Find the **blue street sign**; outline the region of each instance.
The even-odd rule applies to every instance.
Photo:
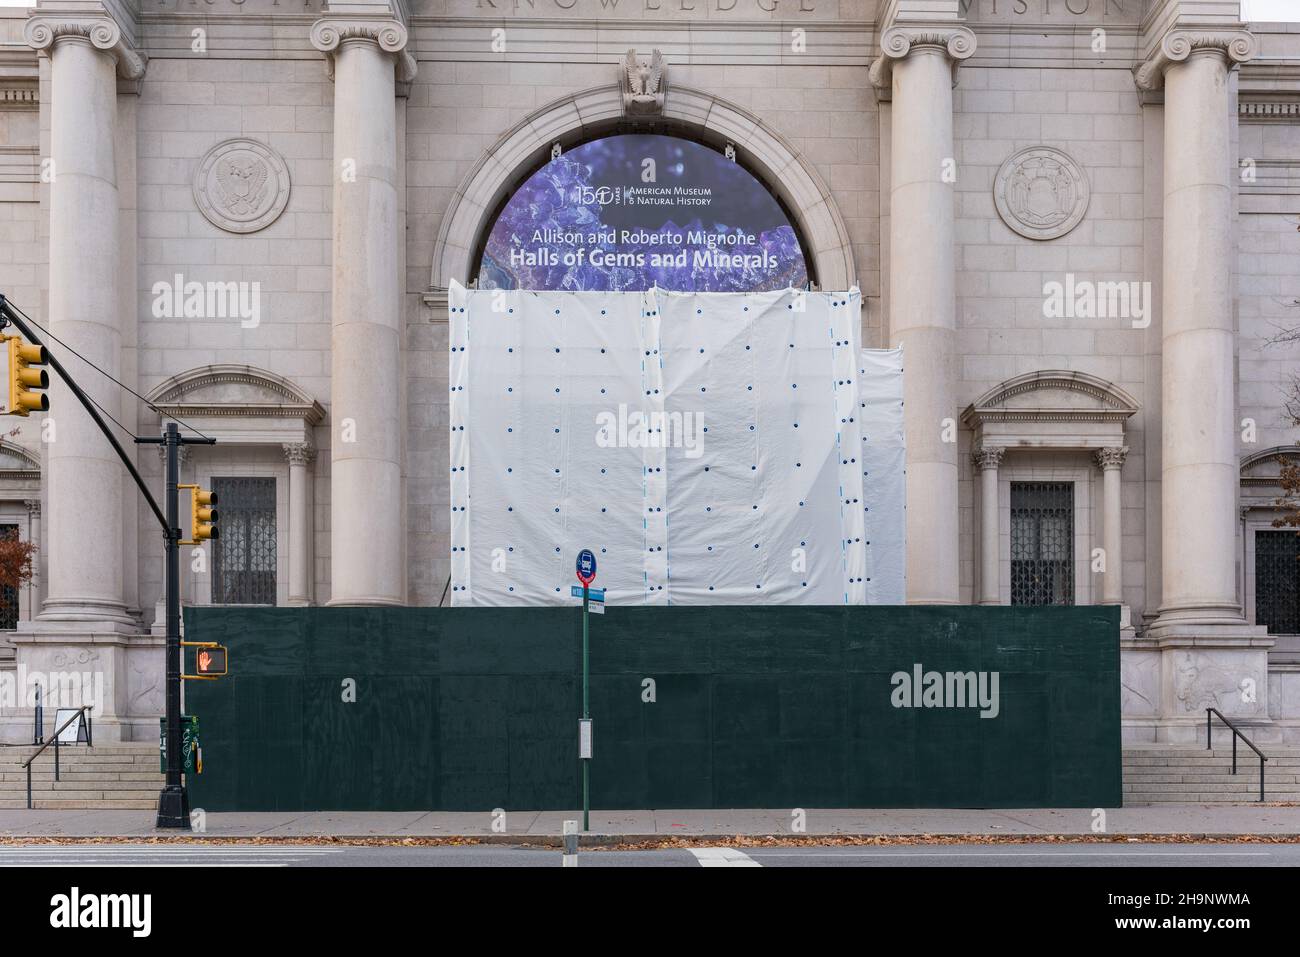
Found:
[[[605,588],[588,588],[588,597],[590,602],[605,602]],[[571,585],[571,596],[577,598],[583,598],[583,586],[577,585]]]
[[[588,585],[596,576],[597,564],[596,559],[592,551],[584,548],[578,555],[576,561],[576,573],[579,580]]]

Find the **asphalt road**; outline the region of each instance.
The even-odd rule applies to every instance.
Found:
[[[1095,844],[921,845],[886,847],[811,846],[737,849],[721,847],[661,850],[615,851],[583,850],[578,857],[578,867],[927,867],[946,866],[969,867],[1187,867],[1300,867],[1300,844]],[[0,867],[73,867],[116,866],[232,867],[371,866],[420,867],[562,867],[562,855],[558,850],[491,845],[436,846],[212,845],[118,845],[79,845],[0,846]]]

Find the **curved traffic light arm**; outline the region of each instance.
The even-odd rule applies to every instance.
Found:
[[[96,408],[83,391],[68,374],[54,354],[46,350],[49,364],[67,385],[105,436],[129,472],[166,534],[171,533],[162,510],[149,491],[137,469],[106,424]],[[23,335],[27,341],[37,346],[43,345],[29,327],[8,303],[4,296],[0,293],[0,316],[8,323],[12,323]]]

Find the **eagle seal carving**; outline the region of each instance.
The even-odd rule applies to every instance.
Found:
[[[236,138],[217,143],[203,158],[195,175],[193,191],[196,203],[205,217],[220,229],[234,233],[251,233],[266,228],[278,218],[287,205],[290,189],[288,169],[281,156],[265,144],[247,138]]]

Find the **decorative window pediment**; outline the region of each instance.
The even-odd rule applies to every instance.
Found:
[[[312,428],[323,421],[326,412],[320,403],[290,380],[271,372],[244,365],[224,364],[196,368],[168,379],[151,391],[148,399],[161,410],[224,442],[238,444],[310,443]]]
[[[26,481],[39,482],[41,469],[40,461],[37,455],[31,451],[7,440],[0,440],[0,479],[10,481]]]
[[[1300,446],[1291,445],[1275,447],[1243,457],[1240,466],[1241,485],[1248,487],[1275,489],[1279,487],[1279,478],[1283,460],[1300,464]]]
[[[1123,445],[1124,422],[1140,409],[1136,400],[1117,385],[1086,373],[1063,370],[1041,370],[1006,380],[984,394],[963,412],[962,421],[977,433],[977,442],[1006,447],[1033,447],[1067,449],[1091,449]]]
[[[1243,516],[1252,511],[1268,512],[1274,517],[1291,508],[1286,501],[1279,504],[1279,500],[1286,498],[1281,485],[1280,477],[1283,461],[1300,465],[1300,445],[1284,445],[1245,455],[1240,462],[1240,479],[1241,493],[1239,505]]]

